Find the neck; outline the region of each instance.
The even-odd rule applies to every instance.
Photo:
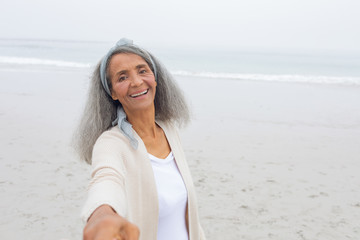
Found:
[[[155,108],[153,104],[152,106],[147,109],[143,109],[138,111],[128,111],[124,109],[125,113],[126,111],[127,119],[131,124],[133,128],[136,132],[141,138],[147,137],[151,137],[155,138],[156,136],[157,131],[157,126],[155,120]]]

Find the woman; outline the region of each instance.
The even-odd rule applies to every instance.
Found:
[[[174,125],[180,126],[189,121],[189,112],[181,92],[166,69],[148,52],[133,44],[131,40],[121,39],[105,56],[98,65],[93,75],[87,103],[76,136],[76,148],[82,158],[92,165],[92,179],[89,187],[88,198],[83,209],[82,218],[87,222],[84,231],[84,239],[88,240],[103,239],[142,239],[146,240],[173,239],[205,239],[199,220],[193,184],[176,129]]]

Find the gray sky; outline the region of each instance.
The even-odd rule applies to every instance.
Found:
[[[231,47],[278,48],[352,50],[360,51],[360,0],[220,0],[216,1],[208,0],[180,0],[176,1],[166,0],[62,0],[1,0],[0,17],[0,38],[68,39],[73,40],[97,40],[114,42],[124,36],[134,39],[138,43],[144,45],[189,46],[213,46],[226,48]]]

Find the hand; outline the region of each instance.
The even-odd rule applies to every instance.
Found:
[[[110,206],[106,205],[102,205],[94,211],[94,212],[90,217],[84,229],[83,236],[83,240],[139,240],[139,230],[137,226],[131,223],[116,213],[114,211]]]

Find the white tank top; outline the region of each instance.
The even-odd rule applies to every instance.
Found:
[[[172,152],[164,159],[160,159],[150,154],[149,154],[155,178],[158,193],[159,205],[159,220],[158,225],[157,240],[188,240],[188,235],[185,214],[186,216],[187,195],[187,191],[180,173],[175,162]]]

